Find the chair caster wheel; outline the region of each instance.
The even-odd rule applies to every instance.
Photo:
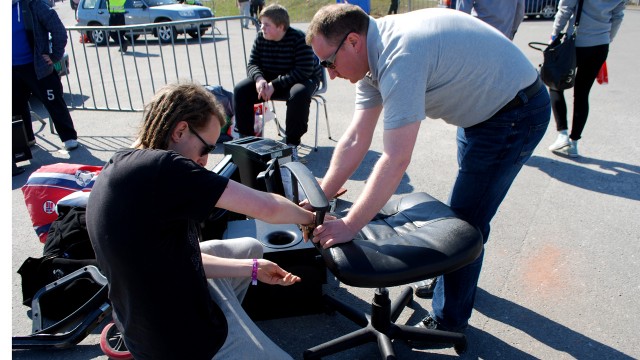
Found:
[[[124,360],[133,359],[133,357],[126,347],[122,335],[113,322],[107,324],[103,330],[100,337],[100,347],[104,354],[108,356],[111,359],[122,359]]]
[[[464,342],[463,342],[459,344],[455,344],[454,347],[454,349],[457,355],[461,355],[465,353],[467,350],[468,346],[466,338],[465,337]]]

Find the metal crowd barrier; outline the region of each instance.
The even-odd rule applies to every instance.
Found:
[[[187,80],[206,85],[220,85],[232,92],[234,84],[247,76],[246,65],[258,28],[258,22],[251,17],[233,16],[225,17],[116,27],[100,26],[77,26],[67,27],[69,38],[67,53],[69,57],[69,73],[62,78],[67,106],[72,109],[123,111],[141,111],[157,90],[165,84]],[[127,53],[121,53],[119,44],[109,38],[104,46],[85,42],[81,40],[86,34],[90,38],[104,36],[115,29],[123,32],[130,41]],[[162,41],[154,35],[161,29],[166,31],[170,25],[174,35]],[[196,24],[209,26],[206,31],[190,31]],[[253,26],[243,30],[241,19],[248,19]]]

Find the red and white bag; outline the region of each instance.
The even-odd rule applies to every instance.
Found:
[[[77,191],[90,191],[103,166],[97,166],[61,163],[42,166],[30,175],[26,183],[21,189],[23,193],[25,201],[34,229],[41,242],[45,243],[50,225],[57,219],[56,204],[62,198]]]

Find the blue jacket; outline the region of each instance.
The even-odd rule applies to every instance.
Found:
[[[38,79],[42,79],[50,74],[54,71],[54,66],[46,63],[41,54],[48,54],[54,64],[63,58],[66,45],[68,39],[67,32],[56,11],[51,8],[42,0],[22,0],[18,2],[18,12],[12,12],[12,16],[17,17],[18,22],[24,21],[25,28],[30,35],[28,33],[28,38],[33,39],[32,46],[34,57],[34,65],[36,74]]]

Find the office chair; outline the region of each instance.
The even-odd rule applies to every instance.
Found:
[[[466,350],[467,342],[464,334],[409,326],[395,323],[404,308],[412,300],[413,292],[409,285],[402,291],[401,296],[392,303],[387,287],[404,285],[441,275],[458,269],[474,261],[481,253],[483,246],[482,236],[478,229],[457,217],[449,207],[425,193],[414,193],[388,202],[373,220],[363,228],[354,240],[325,249],[316,245],[328,269],[340,281],[349,286],[376,289],[371,307],[371,315],[366,314],[325,294],[324,298],[329,306],[359,325],[361,329],[306,350],[304,354],[304,359],[315,359],[355,347],[370,342],[377,342],[383,359],[395,358],[392,339],[413,340],[452,345],[459,355]],[[308,169],[300,163],[293,162],[282,165],[292,172],[294,200],[298,202],[296,180],[300,185],[310,203],[317,213],[317,226],[322,222],[328,203],[322,191]]]

